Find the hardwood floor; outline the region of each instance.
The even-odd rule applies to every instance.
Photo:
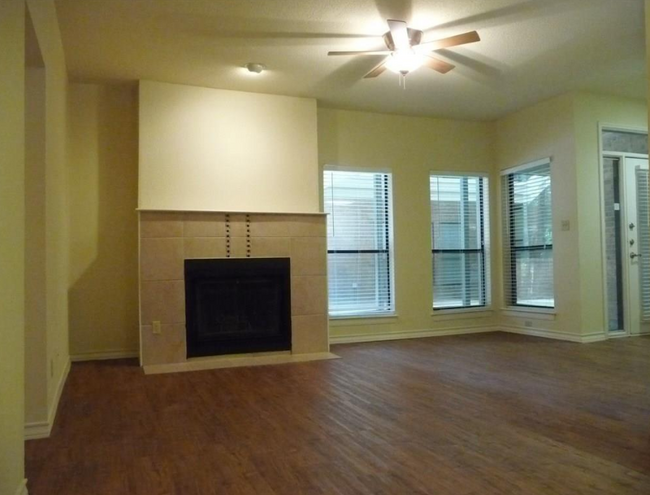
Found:
[[[123,494],[163,495],[306,494],[416,494],[456,495],[555,494],[650,494],[650,338],[623,339],[584,345],[504,334],[487,334],[340,346],[332,349],[344,359],[298,364],[145,376],[133,361],[110,361],[74,364],[62,400],[60,412],[51,439],[27,442],[27,471],[30,495]]]

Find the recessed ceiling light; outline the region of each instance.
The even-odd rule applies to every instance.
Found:
[[[266,70],[266,66],[264,64],[258,63],[247,63],[244,67],[247,71],[249,75],[261,75],[264,70]]]

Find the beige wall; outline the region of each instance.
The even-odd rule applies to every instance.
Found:
[[[601,173],[599,151],[599,124],[606,124],[647,129],[648,109],[646,101],[586,93],[578,93],[574,98],[575,112],[576,159],[578,178],[578,193],[580,241],[580,280],[582,299],[582,317],[583,333],[601,332],[605,333],[607,329],[605,313],[603,278],[602,223],[600,201],[600,191]]]
[[[2,234],[0,245],[0,312],[2,335],[0,355],[0,493],[15,494],[24,477],[24,424],[26,418],[47,418],[58,386],[68,362],[67,309],[67,285],[61,275],[67,272],[67,238],[65,212],[65,135],[66,129],[65,106],[67,78],[53,1],[8,0],[0,3],[0,65],[3,69],[0,73],[0,146],[2,150],[2,179],[0,183],[0,230]],[[25,40],[26,4],[40,45],[46,73],[43,81],[33,72],[25,79]],[[29,290],[36,279],[40,277],[37,286],[45,293],[45,300],[28,299],[28,303],[43,313],[45,323],[29,328],[35,332],[26,335],[24,324],[33,324],[33,320],[25,319],[25,284]],[[24,364],[26,338],[39,349],[37,355],[40,362],[28,363],[30,382],[26,388]],[[29,149],[29,169],[25,170],[25,113],[30,117],[29,141],[40,144],[40,150]],[[25,106],[25,84],[32,89],[36,86],[42,88],[31,92],[29,104]],[[33,225],[45,217],[45,229],[35,233]],[[25,202],[38,197],[38,202],[30,203],[29,218],[25,218]],[[40,273],[25,269],[25,262],[42,267]],[[25,395],[27,390],[31,410],[25,412]],[[33,125],[44,117],[40,127]],[[26,196],[25,179],[29,182]],[[41,91],[45,86],[45,102]],[[43,147],[43,131],[47,137]],[[31,245],[25,250],[25,240]]]
[[[574,130],[574,113],[573,96],[568,94],[538,104],[507,116],[496,122],[496,136],[495,145],[497,174],[505,169],[552,156],[553,239],[555,304],[556,315],[542,315],[529,312],[501,313],[501,324],[510,327],[581,335],[580,293],[578,281],[580,275],[577,262],[578,244],[575,149]],[[503,307],[502,259],[499,255],[496,273],[499,281],[496,297],[498,307]],[[568,232],[560,230],[561,220],[569,220],[571,228]],[[499,221],[498,249],[501,253],[501,217]],[[495,203],[501,204],[500,186]]]
[[[0,84],[0,147],[2,154],[0,161],[0,230],[2,234],[0,247],[0,356],[0,493],[14,495],[24,477],[24,458],[23,435],[24,413],[24,260],[24,87],[24,41],[25,9],[23,0],[3,0],[0,4]]]
[[[86,84],[71,84],[69,100],[69,155],[68,166],[69,188],[70,256],[69,318],[70,332],[70,351],[73,356],[91,358],[97,353],[113,353],[138,352],[137,213],[137,161],[138,157],[137,86],[106,86]]]
[[[601,170],[599,152],[599,124],[643,128],[647,129],[648,114],[646,101],[587,93],[579,93],[574,96],[576,150],[579,240],[580,238],[579,255],[580,283],[583,333],[607,332],[605,313],[603,278],[602,224],[600,198]]]
[[[396,318],[333,320],[330,335],[339,338],[423,331],[445,331],[503,325],[507,327],[578,339],[604,332],[600,243],[597,125],[599,121],[636,126],[646,113],[642,102],[579,93],[563,95],[512,114],[492,123],[465,122],[325,109],[318,109],[318,145],[320,166],[333,165],[367,168],[390,168],[393,172],[394,189]],[[136,248],[135,217],[131,216],[135,195],[135,96],[125,89],[76,84],[72,90],[70,183],[71,193],[71,344],[75,355],[134,350],[137,345],[137,312],[136,283],[133,278]],[[428,173],[433,170],[491,172],[492,278],[493,312],[431,316],[431,265],[429,229]],[[503,311],[500,209],[500,170],[548,156],[552,156],[556,309],[553,315]],[[126,229],[118,236],[109,236],[117,224]],[[570,221],[570,231],[560,230],[562,220]]]
[[[556,304],[556,315],[544,316],[523,312],[502,314],[502,324],[516,328],[526,328],[526,320],[534,329],[596,339],[607,332],[604,312],[602,232],[600,197],[599,124],[608,124],[637,127],[645,127],[647,123],[647,105],[645,101],[580,92],[564,95],[538,104],[500,119],[496,124],[496,165],[499,170],[549,156],[553,157],[552,172],[553,184],[554,269]],[[569,220],[571,229],[563,232],[559,226],[563,220]]]
[[[139,207],[145,209],[159,209],[270,212],[318,212],[318,182],[316,116],[316,102],[312,99],[265,95],[142,81],[140,87]]]
[[[45,68],[37,66],[28,66],[26,70],[25,85],[25,141],[25,260],[25,325],[26,423],[38,422],[47,419],[48,377],[47,341],[46,286],[47,269],[46,260],[46,186],[45,175],[46,171],[45,98]],[[34,48],[38,53],[38,45],[34,35],[26,38],[27,45],[36,44]],[[31,21],[26,25],[31,33]]]
[[[396,318],[333,320],[330,326],[330,335],[335,338],[381,335],[385,336],[408,332],[482,328],[493,325],[495,321],[490,311],[457,315],[432,316],[431,246],[430,231],[429,172],[437,171],[491,172],[493,167],[492,127],[489,123],[467,122],[327,109],[318,109],[319,162],[321,167],[332,165],[371,169],[376,168],[391,169],[393,176]],[[491,193],[495,190],[491,182]]]
[[[67,76],[63,48],[53,1],[26,0],[44,63],[45,73],[45,115],[44,130],[45,134],[44,177],[44,212],[45,224],[41,249],[31,249],[25,252],[33,259],[26,259],[26,264],[41,263],[45,268],[45,301],[41,301],[45,316],[45,329],[39,333],[30,334],[29,338],[39,341],[29,343],[44,346],[46,363],[34,363],[34,367],[45,365],[46,374],[38,373],[41,382],[27,382],[27,394],[46,394],[46,398],[29,396],[28,404],[46,404],[45,411],[41,408],[27,411],[26,417],[30,420],[46,421],[52,419],[55,412],[55,400],[69,362],[67,307],[68,234],[66,184]],[[33,223],[34,219],[28,218],[27,224]],[[28,236],[26,241],[33,242],[32,237]],[[30,185],[28,192],[32,194]]]

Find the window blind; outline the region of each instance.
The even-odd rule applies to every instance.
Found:
[[[553,245],[550,161],[519,169],[502,177],[504,217],[504,270],[505,296],[507,304],[517,306],[554,307],[553,254]]]
[[[489,203],[488,198],[487,178],[476,176],[456,176],[430,175],[431,224],[433,279],[433,309],[465,308],[485,306],[489,301],[489,228],[486,207]]]
[[[324,174],[324,210],[328,215],[327,222],[329,310],[331,316],[349,316],[391,313],[394,309],[394,299],[392,291],[392,209],[391,173],[357,172],[326,170]]]

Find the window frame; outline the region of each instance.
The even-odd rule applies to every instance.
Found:
[[[504,228],[502,241],[504,246],[508,246],[507,254],[508,258],[504,259],[503,282],[503,287],[506,309],[516,311],[532,311],[542,313],[555,313],[556,305],[555,274],[554,242],[555,238],[553,211],[553,157],[548,157],[505,169],[500,172],[501,182],[501,193],[502,207],[504,214],[502,219]],[[551,190],[551,203],[550,210],[551,226],[553,240],[550,245],[516,246],[514,234],[514,217],[511,213],[511,199],[514,193],[513,188],[513,183],[505,178],[511,175],[520,173],[548,164]],[[547,306],[518,303],[517,282],[516,270],[512,270],[513,263],[516,259],[516,252],[536,252],[538,251],[550,251],[553,263],[553,306]],[[506,179],[507,189],[504,185],[503,179]],[[510,283],[506,278],[510,277]]]
[[[378,174],[386,175],[385,182],[389,187],[384,186],[384,202],[389,206],[386,214],[387,226],[384,230],[383,235],[388,249],[370,250],[344,250],[330,249],[327,245],[327,257],[331,254],[387,254],[387,274],[389,310],[385,311],[338,314],[331,314],[329,307],[329,287],[328,291],[328,318],[332,320],[360,319],[375,318],[396,317],[396,302],[394,250],[394,229],[393,212],[394,208],[393,195],[393,173],[391,169],[385,168],[373,168],[332,165],[327,165],[322,168],[320,176],[321,184],[320,190],[323,197],[323,211],[325,202],[324,191],[324,172],[344,172]],[[326,233],[326,244],[329,236]],[[328,220],[331,215],[327,214]]]
[[[464,171],[430,171],[428,180],[429,200],[429,213],[432,214],[430,187],[432,177],[443,177],[476,178],[482,179],[479,184],[481,212],[480,219],[480,248],[456,249],[434,249],[434,243],[433,234],[430,235],[431,248],[432,274],[431,286],[432,290],[431,302],[433,314],[436,315],[451,312],[455,313],[488,311],[492,309],[491,286],[490,224],[490,196],[489,192],[490,184],[490,174],[486,172]],[[481,253],[481,270],[480,275],[483,281],[482,303],[478,305],[461,306],[435,307],[435,290],[433,276],[435,270],[434,257],[436,253]],[[434,218],[430,217],[430,229]],[[487,195],[488,201],[484,201]]]

